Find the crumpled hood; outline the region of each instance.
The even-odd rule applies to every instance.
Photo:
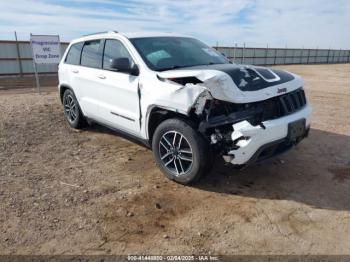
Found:
[[[197,66],[180,69],[170,70],[158,73],[158,77],[167,79],[189,77],[195,77],[203,83],[194,84],[190,83],[186,84],[186,88],[190,88],[194,85],[202,86],[208,90],[215,99],[236,103],[244,103],[260,101],[292,91],[303,86],[303,81],[301,77],[286,71],[279,70],[256,66],[252,66],[231,64],[217,64],[215,65]]]

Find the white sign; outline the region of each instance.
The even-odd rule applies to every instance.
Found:
[[[30,40],[33,53],[33,58],[35,63],[38,64],[59,64],[61,55],[60,54],[60,43],[59,36],[57,35],[31,35],[31,39]]]

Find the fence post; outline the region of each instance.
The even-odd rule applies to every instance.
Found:
[[[302,49],[300,51],[300,57],[299,64],[303,64],[303,56],[304,46],[302,46]]]
[[[32,46],[32,35],[30,32],[30,46],[32,53],[32,59],[34,72],[36,80],[37,90],[38,88],[38,93],[41,94],[41,90],[40,85],[39,76],[37,68],[34,57],[34,52]]]
[[[265,65],[267,65],[267,61],[268,51],[268,44],[267,44],[265,52]]]
[[[252,64],[255,65],[255,58],[256,52],[256,48],[253,48],[253,53]]]
[[[287,54],[287,45],[285,46],[284,59],[284,64],[286,64]]]
[[[277,48],[275,48],[274,51],[274,65],[276,65],[277,52]]]
[[[317,59],[318,61],[318,46],[316,47],[315,60],[315,64],[318,64]]]
[[[330,53],[330,49],[329,47],[327,54],[327,65],[329,62],[329,57]]]
[[[308,65],[309,63],[310,53],[310,49],[308,49],[307,62]]]
[[[16,46],[17,54],[17,58],[19,66],[19,70],[20,76],[21,78],[23,75],[23,70],[21,61],[20,52],[19,45],[17,37],[17,35],[16,31],[14,32],[15,36]]]
[[[236,57],[236,53],[237,43],[235,43],[233,53],[233,59],[234,61]]]
[[[347,61],[349,64],[350,60],[350,49],[348,52],[348,61]]]
[[[244,64],[245,58],[245,43],[243,44],[242,57],[242,64]]]

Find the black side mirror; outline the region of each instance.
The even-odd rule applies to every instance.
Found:
[[[138,76],[139,74],[139,69],[137,65],[135,65],[131,67],[131,64],[129,59],[130,58],[125,57],[114,59],[113,59],[111,63],[110,68],[119,72],[128,73],[132,75]]]

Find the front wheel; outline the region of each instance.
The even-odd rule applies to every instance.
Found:
[[[183,184],[187,184],[196,181],[203,175],[206,170],[206,168],[210,162],[209,159],[210,152],[207,144],[199,133],[188,123],[180,119],[175,118],[166,120],[158,126],[154,133],[152,143],[152,149],[157,163],[163,173],[170,179]]]

